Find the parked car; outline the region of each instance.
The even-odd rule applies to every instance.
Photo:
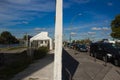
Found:
[[[82,44],[83,45],[78,44],[77,46],[77,50],[81,52],[87,52],[88,50],[86,46]]]
[[[114,59],[113,57],[114,60],[113,61],[115,65],[119,65],[120,67],[120,46],[114,46],[118,52],[118,55],[117,53],[114,57],[113,55]]]
[[[73,48],[73,44],[72,43],[68,43],[68,45],[66,45],[70,48]]]
[[[79,50],[79,46],[82,46],[80,44],[76,44],[76,50]]]
[[[105,61],[109,61],[114,62],[115,65],[120,65],[120,51],[114,47],[113,47],[111,43],[92,43],[90,46],[90,56],[91,56],[101,59]]]

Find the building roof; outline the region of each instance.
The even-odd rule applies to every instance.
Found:
[[[30,37],[30,42],[34,41],[35,40],[47,40],[52,39],[48,36],[48,32],[42,32],[36,35],[31,38]]]

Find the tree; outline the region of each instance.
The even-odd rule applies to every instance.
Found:
[[[1,33],[0,38],[0,43],[3,44],[12,44],[20,42],[14,37],[16,36],[13,36],[10,32],[6,31],[5,31]]]
[[[28,39],[29,41],[32,36],[28,35],[24,35],[23,38],[23,40],[27,40]]]
[[[111,23],[111,29],[112,31],[111,36],[116,39],[120,39],[120,14],[118,15],[117,15],[113,21]]]
[[[89,39],[85,39],[81,40],[76,40],[78,41],[73,40],[73,43],[84,44],[90,44],[91,42],[91,40]]]
[[[29,46],[30,44],[30,39],[32,36],[26,34],[26,35],[23,36],[23,40],[27,41],[25,42],[26,46]]]

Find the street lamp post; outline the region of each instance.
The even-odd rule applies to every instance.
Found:
[[[71,34],[70,32],[69,42],[71,43]]]
[[[81,16],[83,14],[80,13],[74,16],[73,17],[70,23],[72,29],[73,20],[74,21],[75,20],[77,16]],[[71,44],[72,36],[71,31],[70,33],[69,41]]]

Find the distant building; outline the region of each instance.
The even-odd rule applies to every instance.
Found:
[[[48,32],[42,32],[36,35],[31,38],[30,39],[30,46],[33,47],[37,48],[43,46],[48,47],[51,51],[53,48],[53,44],[52,39],[48,36]]]

